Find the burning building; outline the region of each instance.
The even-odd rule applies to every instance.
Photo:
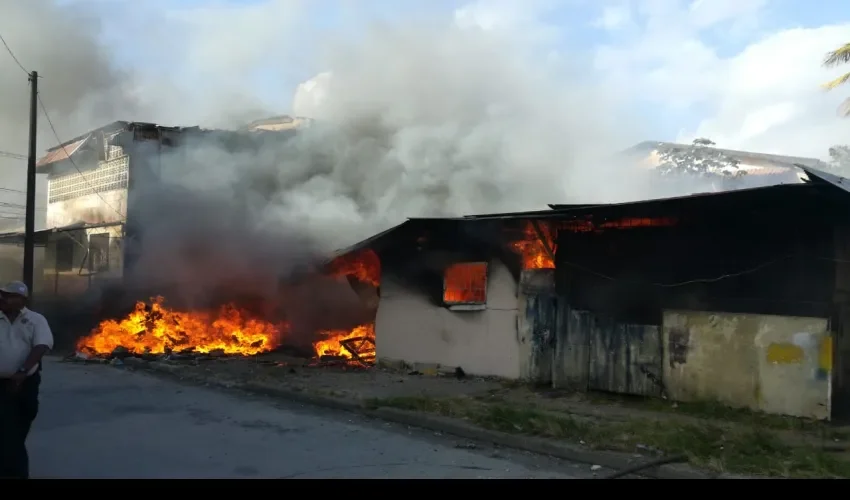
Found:
[[[561,389],[594,390],[682,400],[707,400],[774,413],[835,419],[850,418],[850,402],[843,332],[850,316],[847,299],[850,226],[844,182],[806,168],[811,182],[620,204],[553,206],[545,211],[446,218],[414,218],[310,266],[309,271],[281,280],[274,265],[291,260],[284,245],[266,239],[257,254],[229,252],[239,259],[218,261],[216,285],[226,284],[225,290],[205,293],[205,302],[180,301],[181,296],[200,287],[212,251],[252,234],[231,234],[240,224],[226,225],[229,238],[199,240],[167,251],[184,256],[183,265],[159,274],[175,280],[172,290],[155,290],[167,300],[153,299],[119,314],[97,313],[109,317],[78,342],[78,348],[102,355],[120,349],[136,353],[213,352],[250,356],[295,344],[320,361],[421,365],[478,375],[520,379]],[[158,152],[192,135],[186,129],[170,139],[164,130],[123,123],[112,142],[124,136],[138,156],[129,156],[126,186],[117,183],[126,200],[126,238],[145,239],[137,222],[144,211],[133,203],[134,185],[162,175]],[[111,221],[77,216],[88,239],[77,241],[83,259],[98,263],[89,230]],[[122,269],[138,269],[138,259],[122,245],[119,254]],[[160,218],[179,218],[180,204],[160,211]],[[262,282],[262,296],[245,295]]]
[[[708,400],[767,412],[827,419],[850,417],[850,401],[843,375],[848,364],[841,356],[848,307],[846,287],[850,220],[847,216],[848,192],[834,178],[811,170],[810,182],[612,205],[553,206],[547,211],[440,219],[411,219],[342,253],[350,256],[371,250],[380,260],[380,279],[371,279],[378,303],[373,327],[379,363],[422,365],[448,370],[460,367],[467,373],[521,379],[562,389],[603,391],[685,401]]]

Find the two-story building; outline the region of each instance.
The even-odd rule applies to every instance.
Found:
[[[46,230],[37,235],[38,242],[45,247],[38,292],[48,296],[76,294],[85,290],[96,280],[120,278],[123,274],[124,262],[123,242],[127,232],[128,208],[131,204],[133,184],[146,175],[158,175],[158,159],[164,149],[176,146],[181,135],[198,128],[166,127],[148,123],[117,121],[84,134],[52,148],[37,163],[37,174],[47,174]]]

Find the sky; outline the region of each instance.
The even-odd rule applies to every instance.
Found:
[[[362,48],[371,32],[372,54],[377,54],[380,30],[415,31],[432,25],[437,47],[447,25],[513,42],[526,56],[527,84],[538,77],[535,67],[546,67],[546,83],[551,95],[575,92],[575,120],[609,121],[605,140],[595,141],[594,148],[616,151],[646,140],[687,142],[702,136],[725,148],[823,158],[831,145],[850,143],[850,120],[839,118],[835,110],[850,93],[850,87],[826,93],[819,85],[838,75],[840,70],[820,67],[826,52],[850,40],[850,2],[843,0],[557,0],[149,0],[0,0],[0,32],[24,65],[41,73],[41,95],[63,141],[115,119],[149,121],[167,125],[233,126],[254,119],[292,112],[293,95],[298,84],[329,68],[331,62],[345,64],[345,49],[373,64]],[[0,151],[26,153],[27,79],[0,46]],[[418,71],[415,81],[437,81],[447,67],[404,66],[403,46],[385,54],[394,66],[385,71]],[[39,128],[39,150],[56,144],[56,138],[42,118]],[[20,160],[0,157],[0,170],[20,173]],[[23,175],[5,176],[1,188],[22,189]],[[386,75],[377,64],[371,76],[378,85]],[[559,95],[559,104],[549,112],[571,113]],[[541,106],[525,113],[537,120]],[[573,127],[573,143],[585,140]]]
[[[57,0],[59,4],[87,7],[100,18],[98,36],[110,50],[108,56],[119,68],[146,74],[148,83],[139,92],[157,92],[156,78],[204,95],[204,80],[214,78],[219,89],[231,85],[246,117],[265,112],[290,112],[292,91],[298,83],[327,68],[315,66],[313,51],[321,50],[321,40],[353,35],[376,22],[390,23],[413,17],[453,20],[459,24],[531,37],[541,52],[567,61],[587,77],[616,91],[619,101],[641,117],[640,139],[687,141],[704,135],[724,147],[822,157],[830,144],[849,141],[850,122],[838,119],[834,110],[842,98],[842,90],[826,94],[817,85],[838,72],[818,67],[824,52],[850,39],[850,1],[829,0],[807,3],[791,0],[482,0],[471,2],[448,0],[413,1],[405,0],[151,0],[142,3],[123,0]],[[155,116],[153,121],[208,119],[201,113],[184,113],[180,116]],[[249,81],[253,95],[246,95],[244,81]]]
[[[246,106],[288,113],[293,89],[298,83],[325,69],[311,65],[311,47],[317,49],[316,39],[354,33],[376,21],[386,22],[413,17],[448,19],[489,30],[520,33],[535,39],[539,50],[579,67],[586,77],[613,88],[621,102],[641,118],[642,130],[631,135],[640,140],[688,141],[696,137],[708,137],[723,147],[808,156],[823,157],[831,144],[850,141],[850,121],[839,120],[834,110],[843,98],[842,90],[826,94],[818,85],[836,73],[819,67],[824,52],[850,39],[850,1],[828,0],[807,3],[791,0],[482,0],[473,3],[445,0],[418,1],[320,0],[307,1],[265,0],[152,0],[148,3],[117,0],[97,0],[109,21],[102,26],[102,35],[114,50],[112,57],[123,67],[180,74],[180,59],[188,57],[198,62],[184,76],[185,85],[194,85],[207,74],[220,75],[227,66],[254,83],[255,97],[246,99]],[[170,49],[145,41],[160,30],[169,31]],[[185,51],[173,46],[183,25]],[[267,64],[261,61],[278,53],[280,58]],[[236,49],[221,47],[222,42],[237,43]],[[161,22],[163,11],[168,13],[165,24]],[[250,38],[239,42],[235,34]],[[304,47],[292,49],[302,39]]]

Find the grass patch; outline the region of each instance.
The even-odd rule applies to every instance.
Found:
[[[586,393],[584,400],[591,403],[623,406],[640,410],[682,415],[710,420],[723,421],[744,424],[760,428],[804,432],[826,438],[848,438],[848,432],[832,428],[826,423],[803,418],[779,415],[774,415],[747,409],[733,408],[718,402],[674,402],[654,398],[632,397],[621,395],[598,393]]]
[[[788,477],[850,477],[850,463],[811,446],[791,446],[769,429],[756,427],[749,429],[728,426],[685,424],[659,420],[635,419],[626,422],[595,420],[548,412],[535,407],[510,405],[499,401],[488,402],[472,399],[438,399],[423,397],[400,397],[368,400],[367,405],[372,408],[389,407],[412,411],[424,412],[462,419],[491,430],[580,442],[594,449],[633,452],[642,447],[662,450],[666,453],[685,453],[693,465],[721,472]]]

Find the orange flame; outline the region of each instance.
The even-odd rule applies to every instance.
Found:
[[[522,264],[522,269],[555,269],[555,262],[546,250],[546,246],[554,251],[554,238],[552,229],[549,224],[542,222],[537,223],[544,240],[542,242],[532,222],[529,221],[525,223],[523,234],[523,239],[510,243],[511,248],[521,256]]]
[[[487,263],[457,263],[450,266],[445,270],[444,279],[444,286],[443,301],[448,304],[471,303],[486,303],[486,289],[487,267]]]
[[[314,342],[313,346],[318,357],[325,356],[338,356],[353,359],[353,355],[348,348],[343,345],[343,341],[352,340],[351,345],[356,348],[358,356],[365,359],[374,359],[375,353],[375,333],[374,324],[366,324],[354,328],[351,332],[337,331],[326,331],[321,333],[325,338],[321,340]]]
[[[270,323],[251,318],[232,305],[226,305],[214,312],[177,312],[163,307],[164,297],[151,298],[150,310],[143,302],[137,302],[134,311],[121,321],[105,320],[89,335],[77,341],[77,349],[81,351],[89,350],[99,354],[109,354],[120,346],[135,354],[147,353],[159,354],[174,350],[191,350],[202,353],[219,350],[227,354],[252,355],[271,350],[276,347],[280,339],[280,330]]]
[[[320,332],[322,339],[312,343],[317,357],[328,356],[340,357],[348,359],[355,359],[353,349],[361,361],[373,362],[375,358],[375,323],[369,323],[358,326],[350,331],[337,330]],[[371,249],[367,248],[337,257],[328,267],[328,272],[333,276],[352,276],[361,282],[376,287],[380,287],[381,265],[379,256]]]
[[[362,282],[370,284],[375,287],[379,286],[380,280],[380,260],[377,254],[371,249],[365,249],[363,250],[354,252],[338,257],[329,264],[329,273],[334,276],[353,276]]]

